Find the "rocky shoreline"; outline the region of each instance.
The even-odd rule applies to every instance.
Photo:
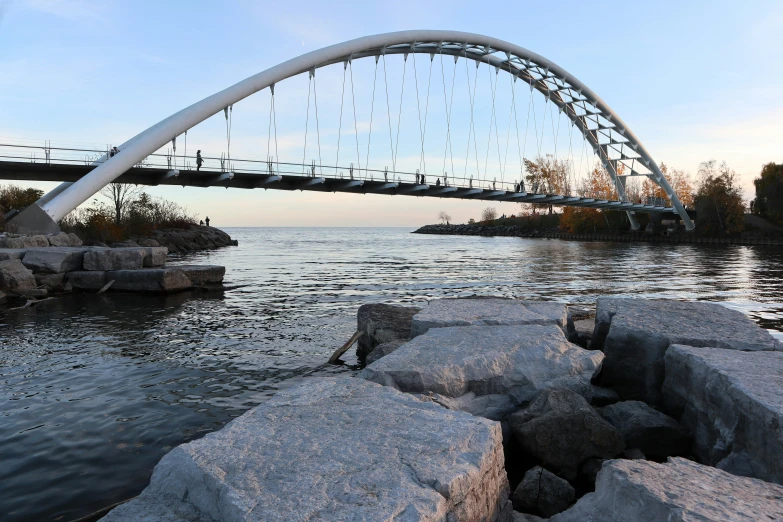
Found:
[[[783,344],[742,314],[715,303],[599,298],[594,320],[559,303],[494,298],[436,299],[420,309],[383,304],[362,305],[357,314],[358,356],[368,364],[353,377],[311,378],[278,394],[210,435],[175,448],[156,465],[150,484],[140,496],[110,511],[104,521],[177,520],[411,520],[474,521],[783,520]]]
[[[153,238],[136,238],[109,246],[102,243],[86,245],[73,233],[25,236],[12,234],[0,234],[0,304],[7,306],[29,306],[53,295],[77,291],[90,292],[120,291],[124,292],[169,293],[195,289],[213,290],[222,288],[225,266],[191,265],[165,266],[170,254],[217,248],[238,244],[228,234],[216,228],[195,226],[189,229],[168,229],[155,231]]]
[[[783,237],[777,237],[733,236],[729,237],[704,237],[687,233],[680,233],[670,236],[649,234],[645,232],[634,232],[630,231],[618,233],[608,232],[586,233],[573,234],[559,231],[558,227],[543,228],[542,229],[518,226],[492,226],[476,224],[448,225],[435,224],[423,226],[412,233],[419,234],[483,236],[483,237],[510,237],[556,239],[587,241],[637,242],[666,243],[732,244],[741,245],[768,245],[783,246]]]

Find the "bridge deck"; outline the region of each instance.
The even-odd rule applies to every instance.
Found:
[[[279,174],[236,172],[232,173],[209,170],[196,171],[192,170],[169,171],[159,168],[146,167],[131,169],[118,178],[117,182],[153,186],[163,185],[201,187],[226,187],[246,189],[305,190],[309,191],[418,196],[490,201],[503,201],[643,212],[650,213],[677,213],[672,207],[580,197],[507,191],[465,187],[423,185],[406,182],[388,182],[383,179],[355,179],[298,175],[289,173]],[[0,161],[0,179],[23,181],[44,181],[75,182],[95,167],[91,165],[55,164]]]

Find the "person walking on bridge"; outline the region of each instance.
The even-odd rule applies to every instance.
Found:
[[[201,155],[201,150],[198,150],[196,156],[197,171],[199,171],[203,163],[203,159]]]
[[[209,227],[210,222],[210,218],[208,216],[206,217],[205,218],[205,222],[207,227]]]

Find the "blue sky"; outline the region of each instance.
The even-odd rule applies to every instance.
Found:
[[[554,61],[586,83],[622,117],[657,160],[695,174],[699,162],[713,158],[727,161],[738,173],[749,197],[753,178],[767,161],[783,162],[783,2],[559,2],[494,2],[480,7],[474,2],[294,2],[112,1],[0,0],[0,138],[37,143],[49,138],[56,144],[99,147],[120,143],[176,111],[253,74],[308,51],[356,37],[388,31],[423,28],[459,30],[485,34],[523,46]],[[211,189],[151,188],[150,193],[174,199],[199,215],[209,215],[216,225],[303,226],[412,226],[435,221],[437,211],[446,210],[459,222],[478,215],[485,204],[422,198]],[[261,93],[235,105],[232,156],[264,158],[266,153],[269,94]],[[301,162],[304,104],[307,98],[307,78],[298,78],[281,85],[277,108],[278,130],[285,154]],[[324,155],[334,155],[342,71],[339,66],[318,73]],[[225,144],[224,122],[221,116],[212,118],[189,133],[189,154],[197,147],[218,156]],[[367,101],[372,83],[372,61],[355,65],[361,101]],[[380,137],[386,121],[375,114],[372,155],[380,168],[385,162]],[[412,156],[417,142],[403,129],[403,154]],[[453,132],[464,134],[470,123],[465,115],[455,118]],[[420,88],[428,61],[420,56],[417,62]],[[500,212],[513,213],[519,208],[511,203],[496,205]],[[402,61],[390,68],[392,80],[400,76]],[[342,133],[342,143],[354,141],[354,134]],[[480,148],[487,136],[476,130]],[[412,125],[409,111],[399,117]],[[367,114],[359,114],[360,126],[366,124]],[[304,155],[308,162],[315,153],[310,148]],[[392,85],[392,101],[401,87]],[[441,160],[433,153],[431,164]]]

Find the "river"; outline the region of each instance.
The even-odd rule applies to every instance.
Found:
[[[188,255],[170,262],[226,265],[226,283],[232,288],[222,293],[188,293],[166,297],[123,294],[69,295],[28,309],[0,312],[0,520],[71,520],[141,492],[155,464],[170,448],[216,429],[286,386],[312,375],[328,375],[352,371],[358,364],[351,349],[343,366],[328,366],[324,361],[354,332],[356,308],[370,302],[423,303],[434,297],[484,295],[546,299],[592,307],[599,295],[720,301],[745,313],[783,340],[783,249],[777,247],[581,242],[535,239],[416,235],[407,228],[226,228],[240,246]]]

